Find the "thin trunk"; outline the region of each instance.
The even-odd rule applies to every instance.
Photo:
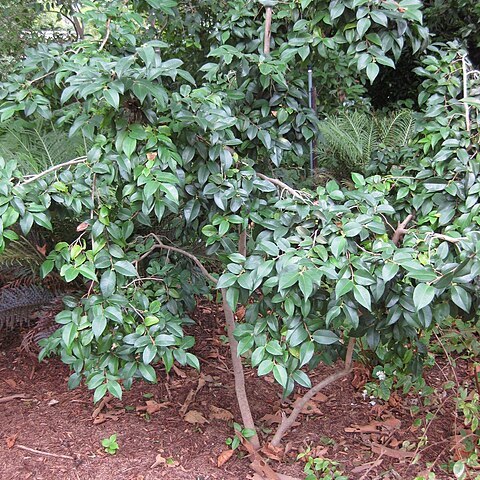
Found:
[[[226,300],[226,289],[221,290],[222,295],[224,312],[225,316],[233,369],[235,384],[235,390],[238,403],[241,414],[243,426],[256,432],[255,425],[251,411],[245,387],[245,380],[243,367],[241,359],[238,355],[238,344],[234,336],[235,324],[234,313]],[[260,442],[257,433],[248,439],[257,451],[260,447]]]

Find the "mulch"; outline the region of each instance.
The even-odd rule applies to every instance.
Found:
[[[222,340],[224,329],[215,306],[201,305],[194,315],[197,323],[191,332],[198,339],[194,351],[201,360],[202,372],[177,367],[168,375],[158,367],[158,384],[135,383],[132,390],[125,392],[122,400],[113,399],[98,408],[92,403],[92,393],[83,386],[71,391],[67,389],[68,367],[55,358],[42,363],[20,351],[20,336],[11,333],[0,338],[0,480],[149,480],[158,479],[221,480],[255,479],[247,454],[241,447],[219,468],[219,457],[228,447],[225,440],[234,435],[233,420],[241,423],[235,397],[228,350]],[[422,404],[417,396],[394,394],[389,402],[367,398],[362,394],[364,382],[368,379],[368,370],[358,364],[354,374],[330,386],[315,397],[292,431],[284,439],[281,461],[278,452],[261,453],[275,471],[299,479],[305,478],[303,461],[297,459],[297,454],[310,448],[311,455],[334,460],[349,479],[368,480],[409,480],[425,471],[427,465],[433,463],[437,479],[450,479],[442,467],[450,457],[455,426],[457,422],[453,400],[439,392],[438,398],[416,416],[411,414],[411,406]],[[266,442],[280,419],[282,411],[288,411],[294,399],[282,401],[281,390],[269,376],[260,378],[246,367],[246,383],[254,416],[257,420],[261,439]],[[437,366],[426,373],[430,384],[442,386],[445,370]],[[119,448],[115,455],[107,454],[101,444],[101,440],[116,434]],[[314,383],[341,366],[319,367],[312,378]],[[426,415],[427,411],[435,413],[433,420],[418,426],[414,426],[414,419]],[[420,453],[419,461],[413,461],[413,453]],[[8,402],[1,400],[13,396]]]

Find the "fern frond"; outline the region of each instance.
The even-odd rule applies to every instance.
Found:
[[[364,170],[370,161],[374,152],[386,147],[394,149],[407,145],[413,134],[414,120],[412,112],[408,110],[402,110],[386,116],[376,116],[359,112],[344,112],[335,116],[327,117],[320,125],[320,136],[318,160],[320,164],[334,170]]]
[[[70,138],[68,133],[57,128],[52,124],[40,121],[34,122],[29,122],[22,120],[7,123],[0,131],[0,156],[16,159],[20,170],[24,173],[31,174],[38,173],[52,166],[86,154],[89,146],[82,135],[78,133]]]

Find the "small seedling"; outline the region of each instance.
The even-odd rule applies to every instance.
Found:
[[[238,432],[246,439],[250,438],[255,435],[255,431],[251,430],[253,429],[244,428],[239,424],[234,422],[234,428],[236,432]],[[233,449],[231,450],[233,450],[237,449],[241,442],[240,437],[236,435],[232,438],[230,437],[226,439],[225,443]]]
[[[119,448],[119,446],[116,440],[118,435],[114,434],[108,438],[102,439],[101,443],[104,448],[106,453],[113,455],[115,455],[117,451]]]

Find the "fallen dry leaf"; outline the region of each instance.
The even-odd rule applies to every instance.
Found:
[[[12,389],[16,389],[17,388],[17,384],[15,380],[10,378],[8,379],[4,379],[5,383],[7,383]]]
[[[234,416],[231,412],[225,409],[218,407],[214,405],[210,405],[210,410],[209,419],[212,420],[216,419],[215,420],[227,421],[233,420]]]
[[[322,413],[321,411],[314,402],[310,401],[308,401],[302,409],[300,414],[309,415],[321,415]]]
[[[217,465],[219,468],[225,464],[232,456],[234,454],[234,450],[233,449],[229,449],[222,452],[221,453],[218,457],[217,460]]]
[[[11,449],[15,444],[16,440],[18,436],[18,432],[17,434],[15,434],[6,438],[6,442],[7,448]]]
[[[314,402],[318,402],[322,403],[327,401],[328,399],[328,397],[324,394],[322,392],[318,392],[313,398],[312,396],[312,401]]]
[[[184,371],[180,369],[175,365],[173,365],[172,368],[176,375],[182,378],[186,378],[187,376],[187,375]]]
[[[261,448],[261,452],[267,457],[273,460],[280,461],[282,461],[284,457],[284,451],[282,447],[277,447],[273,446],[269,443],[267,443]]]
[[[415,457],[415,452],[410,452],[403,450],[397,449],[393,449],[376,443],[372,443],[371,448],[374,453],[383,455],[398,459],[403,459]]]
[[[401,425],[401,421],[393,417],[390,417],[383,421],[373,421],[366,425],[361,425],[353,424],[349,427],[345,427],[344,431],[348,433],[382,433],[382,429],[387,430],[398,429]]]
[[[147,159],[150,160],[154,160],[157,156],[157,152],[148,152],[146,155]]]
[[[145,406],[137,406],[136,409],[137,412],[143,412],[143,411],[151,415],[159,411],[163,408],[167,408],[172,405],[170,404],[172,403],[168,402],[159,403],[154,400],[147,400]]]
[[[184,419],[187,422],[193,424],[198,424],[202,425],[209,422],[201,413],[195,410],[190,410],[185,414]]]

